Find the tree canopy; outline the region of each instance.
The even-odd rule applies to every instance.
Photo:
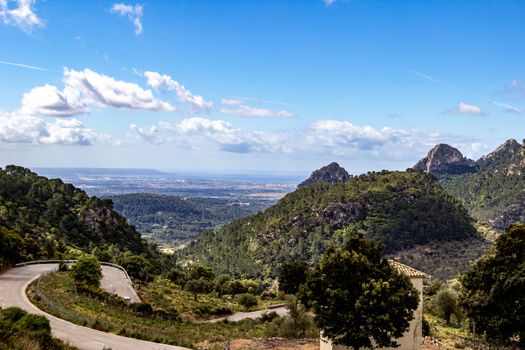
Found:
[[[102,277],[102,273],[101,266],[94,256],[86,254],[79,258],[77,262],[70,271],[74,279],[77,284],[84,284],[89,286],[98,287],[100,286]]]
[[[494,248],[473,264],[469,270],[462,275],[461,280],[464,288],[464,292],[461,299],[461,303],[470,319],[476,323],[476,329],[486,334],[487,338],[502,343],[507,343],[512,336],[520,335],[521,348],[525,348],[525,224],[509,226],[504,233],[497,238]]]
[[[295,261],[297,262],[287,263],[282,265],[278,274],[279,290],[287,294],[296,294],[299,290],[301,284],[305,283],[307,275],[308,267],[307,263],[303,261]]]
[[[418,307],[419,294],[413,287],[409,279],[392,268],[386,259],[382,259],[380,253],[383,246],[379,243],[365,238],[363,233],[352,233],[348,231],[349,239],[345,245],[338,249],[329,249],[314,269],[310,271],[306,284],[302,287],[301,300],[313,308],[316,323],[322,331],[324,336],[336,344],[348,346],[355,349],[364,348],[397,346],[395,339],[401,337],[413,318],[413,311]]]

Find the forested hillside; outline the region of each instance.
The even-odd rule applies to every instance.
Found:
[[[115,209],[124,216],[147,238],[155,242],[172,244],[176,244],[183,240],[194,237],[206,230],[215,229],[228,222],[254,213],[265,208],[262,204],[258,203],[241,204],[228,199],[211,198],[203,197],[187,198],[176,196],[162,195],[146,193],[134,193],[109,197],[113,201]]]
[[[113,249],[132,252],[137,254],[145,252],[147,248],[137,231],[127,223],[126,219],[113,210],[111,201],[88,196],[84,191],[64,183],[59,179],[49,179],[40,176],[26,168],[11,165],[0,171],[0,267],[25,260],[71,256],[80,251],[90,251],[97,247],[100,251],[111,245]]]
[[[356,230],[364,230],[369,238],[376,238],[385,244],[383,254],[390,255],[420,247],[427,247],[421,259],[411,262],[412,266],[439,277],[450,277],[466,268],[469,260],[478,257],[487,245],[474,228],[472,220],[460,203],[436,185],[434,177],[417,171],[397,172],[384,171],[379,173],[372,173],[352,178],[343,183],[331,184],[315,184],[302,187],[286,196],[275,205],[263,212],[231,223],[216,231],[209,231],[202,235],[187,249],[181,253],[184,259],[200,261],[211,266],[218,273],[230,273],[246,276],[274,276],[281,263],[296,260],[316,261],[329,245],[341,246],[345,239],[339,230],[349,227]],[[447,245],[447,249],[441,249],[448,242],[457,242]],[[410,256],[401,256],[405,260],[409,260]],[[442,269],[442,264],[447,264],[448,268]]]
[[[472,216],[479,221],[488,223],[498,230],[502,230],[512,223],[525,221],[525,143],[521,144],[512,139],[507,141],[491,153],[481,158],[475,162],[470,160],[465,161],[458,150],[452,148],[454,152],[460,155],[455,159],[448,157],[443,157],[443,152],[435,152],[438,148],[451,147],[447,145],[439,145],[429,152],[428,156],[418,163],[414,168],[428,172],[436,176],[445,190],[462,202]],[[462,172],[457,170],[458,159],[465,163],[470,164],[470,168]],[[430,165],[439,164],[439,167],[435,166],[421,167],[422,162]]]

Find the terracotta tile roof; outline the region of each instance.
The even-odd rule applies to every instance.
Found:
[[[395,269],[399,272],[409,277],[418,277],[422,278],[426,277],[426,274],[413,268],[393,260],[388,260],[389,263],[391,267]]]

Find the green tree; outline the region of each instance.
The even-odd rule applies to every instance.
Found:
[[[237,298],[237,302],[247,310],[251,310],[250,309],[258,304],[257,298],[252,294],[250,293],[243,293],[245,294],[240,294]]]
[[[215,276],[210,267],[198,264],[194,264],[189,270],[187,274],[188,275],[188,279],[192,280],[201,279],[201,278],[209,281],[213,279]]]
[[[85,284],[89,286],[99,287],[102,279],[102,271],[101,266],[94,256],[85,254],[79,258],[76,264],[74,264],[70,272],[74,279],[77,284]]]
[[[280,267],[278,278],[279,286],[279,290],[287,294],[296,294],[299,290],[300,285],[306,282],[308,267],[307,263],[304,261],[298,261],[290,263],[284,264]]]
[[[171,268],[167,274],[167,278],[172,282],[177,285],[181,287],[183,287],[187,280],[187,275],[185,271],[184,271],[180,268],[176,266],[176,267]]]
[[[455,315],[459,323],[461,320],[461,314],[460,309],[458,303],[458,294],[454,290],[449,288],[446,288],[441,290],[436,294],[435,299],[436,307],[441,314],[448,325],[450,324],[451,316]]]
[[[329,249],[314,269],[310,272],[306,284],[300,289],[303,302],[313,307],[316,322],[324,336],[336,344],[355,348],[390,347],[397,346],[395,339],[401,337],[413,318],[413,311],[418,307],[419,294],[413,287],[409,279],[391,268],[387,260],[381,258],[381,244],[365,238],[363,233],[353,233],[347,230],[348,240],[342,249]]]
[[[124,255],[120,260],[119,258],[119,263],[123,266],[131,277],[141,282],[145,282],[149,281],[153,278],[154,274],[154,269],[150,261],[142,256],[138,255],[133,255]]]
[[[520,348],[525,350],[525,225],[510,225],[496,240],[495,247],[474,263],[469,270],[460,277],[464,290],[460,301],[470,319],[475,322],[477,330],[485,333],[488,338],[501,343],[507,343],[512,336],[520,335]]]
[[[184,290],[185,290],[194,294],[194,300],[197,301],[198,295],[199,294],[208,292],[210,288],[210,281],[203,278],[199,278],[197,279],[193,279],[189,280],[185,283]]]

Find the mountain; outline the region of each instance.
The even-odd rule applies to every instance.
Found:
[[[215,229],[228,222],[254,213],[265,208],[261,203],[243,203],[230,199],[199,197],[187,198],[178,196],[162,195],[147,193],[134,193],[107,197],[113,201],[114,209],[128,219],[147,239],[160,243],[176,244],[183,240],[194,237],[206,230]]]
[[[179,253],[183,260],[200,262],[212,267],[216,273],[231,273],[239,276],[254,277],[273,277],[282,263],[297,260],[317,261],[329,246],[341,246],[346,239],[341,229],[364,230],[369,238],[377,239],[385,243],[384,254],[388,256],[397,256],[401,251],[400,261],[410,261],[412,266],[437,277],[448,278],[467,268],[469,260],[477,258],[488,244],[477,232],[470,217],[460,204],[437,185],[433,176],[416,171],[398,172],[383,171],[354,177],[343,183],[317,183],[300,187],[294,192],[288,194],[275,205],[260,213],[232,222],[215,231],[207,232],[200,236],[186,249]],[[419,257],[411,262],[412,250]]]
[[[474,162],[467,160],[465,164],[464,158],[458,150],[446,145],[439,145],[433,148],[426,157],[415,165],[414,169],[430,173],[436,176],[441,186],[448,192],[462,202],[472,216],[479,221],[488,223],[497,230],[502,230],[510,224],[518,221],[525,222],[525,142],[521,144],[511,138],[494,151]],[[434,162],[446,165],[423,167],[423,164],[427,164],[431,155],[436,157],[436,148],[442,148],[448,150],[446,153],[454,156],[439,158]],[[455,167],[455,164],[468,165],[468,168]],[[452,169],[447,164],[453,164]],[[462,168],[466,171],[457,171]]]
[[[116,251],[128,251],[138,254],[145,252],[147,248],[138,232],[119,214],[113,210],[111,200],[89,197],[84,191],[64,182],[59,179],[50,179],[40,176],[26,168],[11,165],[0,171],[0,267],[25,260],[70,257],[81,251],[90,251],[96,248],[100,250],[111,246]]]
[[[438,144],[428,152],[427,156],[419,161],[413,168],[416,170],[434,174],[443,174],[441,173],[455,174],[476,171],[476,163],[473,161],[463,156],[459,150],[446,144]]]
[[[332,184],[344,182],[351,178],[347,171],[336,162],[333,162],[328,165],[314,171],[309,178],[304,181],[297,186],[302,187],[313,184],[318,183],[327,183]]]

